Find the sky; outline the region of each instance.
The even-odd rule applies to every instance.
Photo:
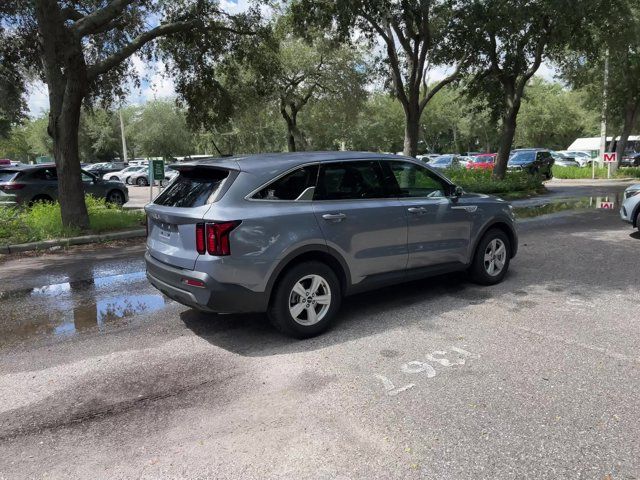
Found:
[[[148,63],[135,54],[132,58],[132,62],[141,80],[140,89],[130,84],[128,97],[124,100],[126,105],[138,105],[143,104],[150,100],[172,98],[176,96],[175,88],[173,80],[164,74],[165,66],[160,62]],[[48,91],[46,85],[40,81],[30,86],[27,98],[27,103],[30,117],[40,116],[48,110]],[[247,10],[250,5],[250,0],[220,0],[221,7],[230,14],[240,13]],[[556,73],[552,65],[542,63],[537,75],[549,80],[553,80]],[[444,68],[434,68],[429,74],[429,81],[436,81],[446,76],[450,69]]]

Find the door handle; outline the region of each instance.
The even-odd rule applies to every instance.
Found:
[[[346,218],[346,215],[343,213],[340,213],[336,214],[326,214],[322,215],[323,220],[339,222]]]
[[[417,214],[423,213],[427,210],[423,207],[410,207],[407,209],[409,213]]]

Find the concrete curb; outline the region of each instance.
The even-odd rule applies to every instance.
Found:
[[[88,244],[93,243],[99,243],[112,240],[117,240],[146,237],[146,229],[137,229],[110,233],[72,237],[64,239],[59,239],[5,246],[0,246],[0,254],[7,254],[38,250],[44,250],[52,247]]]

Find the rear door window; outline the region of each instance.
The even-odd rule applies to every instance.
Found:
[[[297,200],[311,200],[313,196],[318,174],[318,165],[313,165],[300,168],[276,180],[255,194],[252,198],[263,200],[286,200],[290,201]]]
[[[387,197],[381,168],[377,160],[371,161],[339,162],[322,165],[320,169],[314,200],[374,199]]]
[[[33,179],[48,181],[57,181],[57,172],[55,167],[50,168],[44,168],[38,169],[34,171],[30,174],[30,178]]]
[[[224,180],[228,177],[230,171],[217,168],[196,167],[192,169],[182,169],[176,179],[154,200],[154,204],[163,206],[193,208],[202,206],[211,203],[212,199]]]

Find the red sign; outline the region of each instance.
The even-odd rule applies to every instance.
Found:
[[[603,201],[602,203],[601,201],[599,208],[604,209],[610,209],[610,210],[614,209],[614,202],[607,202]]]
[[[616,152],[612,152],[608,153],[605,152],[603,156],[603,159],[604,163],[617,163],[617,154]]]

